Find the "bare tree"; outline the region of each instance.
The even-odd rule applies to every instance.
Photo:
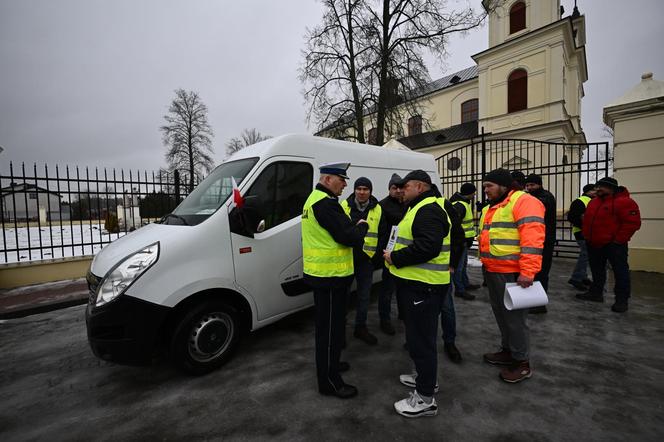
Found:
[[[421,103],[415,99],[423,94],[430,79],[423,55],[428,50],[441,62],[446,56],[449,36],[454,33],[462,33],[481,25],[489,12],[502,4],[501,0],[484,0],[482,11],[477,12],[467,5],[458,9],[449,8],[446,0],[386,0],[342,1],[324,0],[326,8],[322,26],[318,32],[309,32],[304,68],[307,75],[301,78],[311,84],[305,91],[305,98],[312,103],[308,118],[314,117],[320,129],[333,125],[350,127],[358,131],[357,140],[363,138],[363,117],[369,115],[376,130],[375,144],[382,145],[386,136],[401,134],[404,117],[421,114]],[[350,74],[350,60],[354,60],[356,76],[355,82]],[[353,45],[347,44],[348,36],[359,36],[352,41]],[[327,115],[319,111],[326,106],[329,110]],[[352,20],[342,20],[352,14]],[[312,95],[318,99],[315,107]],[[340,2],[347,8],[339,9]],[[330,33],[322,32],[331,28]],[[334,17],[339,17],[334,25]],[[347,38],[339,40],[339,35]],[[336,39],[330,38],[331,33]]]
[[[227,153],[230,155],[240,150],[245,147],[271,138],[271,136],[267,135],[262,135],[255,127],[250,129],[244,129],[239,137],[235,137],[230,139],[226,144]]]
[[[366,0],[323,0],[324,10],[323,23],[314,29],[306,30],[306,48],[303,52],[304,62],[300,68],[300,79],[305,86],[304,93],[305,100],[308,104],[308,123],[313,118],[320,130],[330,126],[340,130],[335,134],[339,138],[349,138],[364,143],[364,118],[367,108],[367,102],[371,92],[372,74],[371,70],[370,47],[363,22],[366,12]],[[348,126],[354,129],[349,132],[345,131]]]
[[[173,100],[165,117],[166,124],[159,128],[163,133],[163,143],[168,148],[166,157],[170,170],[177,170],[188,175],[189,192],[193,190],[195,179],[199,181],[214,167],[212,143],[213,132],[207,120],[207,108],[196,92],[176,89],[176,96]]]

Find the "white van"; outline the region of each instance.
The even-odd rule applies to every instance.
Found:
[[[330,162],[350,162],[349,184],[341,198],[346,198],[353,190],[352,182],[361,175],[370,178],[374,187],[374,194],[379,200],[387,195],[387,183],[394,172],[402,176],[415,169],[424,169],[438,183],[435,162],[431,155],[359,144],[306,135],[285,135],[250,146],[234,154],[220,165],[170,214],[158,224],[150,224],[111,243],[95,256],[87,276],[90,294],[86,315],[88,338],[93,352],[101,359],[130,364],[148,363],[160,350],[166,350],[177,366],[190,373],[202,374],[220,366],[230,357],[242,333],[260,328],[313,304],[313,296],[303,281],[301,237],[301,216],[303,204],[318,181],[318,165]],[[233,205],[232,177],[246,200],[242,210]]]

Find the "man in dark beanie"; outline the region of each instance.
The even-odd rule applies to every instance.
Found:
[[[571,203],[567,216],[567,220],[572,224],[572,233],[579,247],[579,253],[574,270],[568,282],[576,288],[583,291],[587,290],[592,282],[587,276],[588,260],[587,248],[582,231],[582,222],[586,208],[589,203],[595,195],[595,184],[586,184],[583,188],[583,193]]]
[[[388,237],[393,225],[397,226],[402,219],[407,209],[403,202],[403,192],[399,185],[401,178],[398,174],[394,173],[388,183],[388,196],[379,202],[382,209],[383,215],[386,222],[386,232]],[[388,335],[395,335],[395,330],[391,321],[391,304],[392,296],[396,289],[394,280],[386,266],[382,266],[382,286],[379,294],[378,305],[380,320],[380,327],[383,332]],[[399,298],[397,298],[398,316],[402,320],[402,307],[399,302]],[[383,246],[387,244],[387,238],[381,238],[380,242]]]
[[[603,302],[603,295],[606,278],[606,262],[610,263],[614,274],[615,284],[615,302],[611,308],[613,312],[622,313],[627,311],[631,288],[628,261],[628,242],[641,225],[640,211],[638,205],[630,196],[628,190],[611,177],[604,177],[596,183],[596,193],[597,197],[589,202],[583,219],[582,232],[588,248],[588,255],[593,281],[587,293],[577,295],[577,298],[590,301]]]
[[[501,379],[509,383],[516,383],[531,377],[532,373],[529,361],[529,330],[527,324],[528,310],[507,310],[504,303],[504,294],[506,283],[515,283],[524,288],[532,285],[536,274],[540,271],[545,237],[544,208],[541,202],[525,192],[511,189],[513,179],[506,169],[497,169],[488,173],[483,179],[483,189],[490,203],[482,211],[479,227],[479,248],[492,309],[501,333],[501,351],[484,355],[484,361],[493,365],[507,366],[500,373]]]
[[[512,188],[515,190],[524,190],[525,188],[526,180],[526,176],[521,171],[517,170],[515,170],[510,173],[513,179]]]
[[[557,212],[556,200],[553,194],[543,188],[541,176],[533,173],[526,177],[525,184],[525,190],[531,195],[541,201],[545,208],[545,217],[546,235],[544,247],[541,271],[536,275],[535,280],[540,281],[545,291],[548,293],[549,272],[551,268],[556,237],[556,210]],[[531,308],[529,313],[547,313],[546,306]]]
[[[379,236],[385,236],[386,223],[382,215],[382,210],[377,200],[372,194],[373,185],[367,177],[359,177],[354,184],[354,192],[345,200],[341,204],[344,211],[354,222],[361,219],[365,219],[368,225],[368,229],[361,247],[357,246],[353,248],[354,275],[357,282],[357,301],[354,336],[370,345],[377,345],[377,339],[367,328],[367,318],[370,295],[373,279],[374,265],[382,262],[382,247],[379,248]]]

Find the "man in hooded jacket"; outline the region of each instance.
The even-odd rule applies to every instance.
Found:
[[[575,295],[578,299],[599,302],[604,302],[603,294],[606,281],[606,262],[610,263],[613,270],[615,282],[615,302],[611,308],[613,312],[622,313],[627,311],[631,288],[628,261],[628,242],[641,225],[640,211],[638,205],[630,196],[628,190],[611,177],[604,177],[596,183],[596,197],[589,202],[584,215],[582,230],[588,250],[589,263],[592,275],[592,283],[587,293]]]

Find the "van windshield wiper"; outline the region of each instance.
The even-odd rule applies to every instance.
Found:
[[[181,220],[184,224],[185,225],[189,225],[189,224],[184,217],[183,219],[183,217],[173,213],[168,213],[170,214],[166,214],[161,220],[162,225],[167,219],[171,217]]]

